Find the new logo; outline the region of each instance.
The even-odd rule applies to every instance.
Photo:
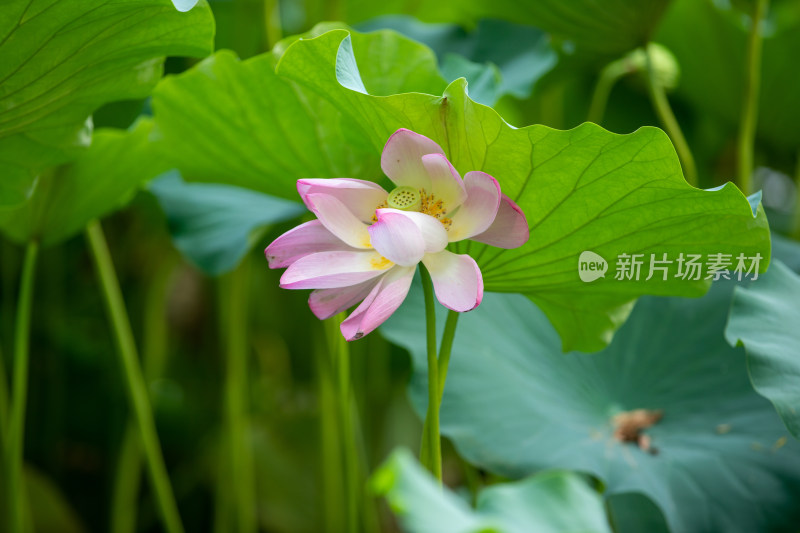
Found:
[[[578,263],[578,271],[580,278],[583,282],[592,282],[604,276],[608,269],[608,264],[606,260],[598,254],[591,251],[583,251],[580,255]]]

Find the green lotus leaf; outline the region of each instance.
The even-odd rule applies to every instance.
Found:
[[[184,182],[178,172],[172,171],[151,182],[149,189],[156,197],[166,215],[171,235],[176,247],[191,262],[208,274],[218,275],[234,269],[257,242],[266,226],[295,217],[307,210],[299,203],[285,200],[242,188],[226,185]]]
[[[391,133],[404,126],[438,141],[459,171],[483,170],[498,178],[504,192],[517,201],[527,215],[533,238],[518,250],[502,250],[476,244],[456,246],[456,251],[470,253],[479,261],[488,291],[523,292],[544,309],[563,337],[565,349],[600,350],[624,320],[632,302],[643,294],[698,296],[707,289],[707,281],[678,279],[674,268],[667,277],[633,280],[599,279],[591,283],[582,282],[578,273],[580,255],[587,250],[601,255],[615,273],[619,254],[667,255],[674,266],[680,254],[762,257],[758,267],[762,272],[769,262],[769,236],[766,219],[759,206],[753,211],[749,202],[732,184],[711,192],[694,189],[684,181],[676,154],[665,133],[650,127],[621,137],[589,123],[565,132],[541,126],[513,129],[490,108],[474,103],[467,95],[464,80],[455,80],[438,96],[413,91],[434,91],[445,86],[430,50],[389,31],[364,35],[337,28],[317,37],[284,39],[273,52],[241,62],[230,52],[220,52],[185,74],[165,79],[155,91],[153,105],[165,155],[187,179],[226,183],[296,200],[295,182],[300,178],[344,176],[386,182],[379,169],[379,153]],[[310,35],[329,29],[330,25],[320,25]]]
[[[522,2],[511,0],[463,0],[458,2],[390,0],[383,2],[375,2],[367,0],[348,0],[341,3],[342,19],[353,23],[392,13],[402,12],[430,22],[454,22],[469,26],[484,18],[500,19],[539,28],[563,40],[569,41],[579,51],[593,55],[620,55],[647,42],[670,0],[660,0],[643,2],[638,0],[608,0],[601,2],[590,0],[539,0]]]
[[[18,207],[0,210],[0,230],[20,245],[35,239],[46,245],[58,243],[79,233],[92,219],[104,216],[123,206],[131,199],[142,183],[168,170],[169,166],[154,149],[150,136],[153,124],[149,119],[140,119],[129,131],[113,129],[100,129],[94,133],[92,145],[78,156],[73,162],[50,169],[40,177],[39,183],[29,201]]]
[[[719,253],[763,258],[758,268],[763,271],[769,256],[769,235],[766,219],[760,207],[752,210],[749,201],[731,184],[712,191],[695,190],[684,181],[675,151],[665,133],[655,128],[643,128],[629,135],[616,135],[590,123],[566,132],[535,125],[519,129],[508,126],[496,112],[469,99],[463,79],[449,84],[442,97],[416,93],[381,96],[370,95],[359,77],[359,64],[353,53],[354,46],[347,31],[336,29],[314,39],[297,41],[283,53],[276,72],[315,92],[349,116],[372,145],[375,159],[389,135],[402,126],[437,140],[460,173],[480,169],[496,177],[505,193],[515,200],[527,215],[532,239],[520,249],[504,250],[474,244],[457,247],[457,251],[471,253],[477,260],[483,273],[486,291],[524,292],[544,310],[562,336],[565,349],[595,350],[602,348],[625,318],[631,302],[643,294],[698,296],[708,288],[705,280],[688,281],[676,277],[676,262],[681,253],[706,256]],[[608,271],[617,272],[619,255],[639,253],[646,258],[668,256],[674,270],[647,280],[616,280],[609,276],[585,284],[577,273],[582,252],[593,251],[608,263]]]
[[[373,477],[373,488],[380,494],[385,495],[393,510],[398,516],[406,533],[488,533],[565,533],[578,531],[588,533],[610,533],[601,498],[576,474],[558,471],[543,473],[518,482],[491,486],[483,490],[478,496],[477,509],[471,509],[467,503],[448,490],[443,491],[439,485],[408,451],[401,449],[394,452]]]
[[[491,106],[503,95],[510,94],[520,98],[528,98],[536,82],[556,65],[558,57],[551,45],[549,36],[538,28],[497,20],[480,20],[472,31],[468,31],[456,24],[427,24],[408,16],[396,15],[377,18],[358,25],[359,31],[372,31],[380,29],[392,29],[430,47],[439,57],[440,68],[445,78],[451,81],[463,76],[469,81],[470,97],[475,101]]]
[[[90,144],[92,126],[90,115],[106,102],[146,97],[161,76],[164,56],[204,56],[211,52],[213,45],[214,22],[206,2],[187,13],[178,12],[170,0],[114,0],[106,2],[79,0],[7,0],[0,21],[0,128],[0,206],[18,204],[31,194],[37,175],[46,167],[67,161]]]
[[[468,461],[488,471],[515,479],[546,469],[566,468],[595,475],[604,484],[606,496],[641,493],[659,506],[672,531],[686,533],[717,531],[749,533],[756,531],[792,531],[800,519],[800,443],[790,437],[770,403],[755,392],[749,382],[743,350],[729,346],[722,335],[732,296],[732,284],[715,284],[703,299],[641,298],[610,346],[597,354],[561,353],[559,338],[542,313],[529,300],[517,295],[488,294],[477,309],[460,318],[441,409],[441,430]],[[410,392],[417,413],[424,414],[427,395],[426,357],[421,293],[415,291],[381,330],[390,340],[411,351],[414,370]],[[652,531],[651,526],[631,527],[637,510],[620,511],[619,506],[636,504],[632,500],[615,504],[631,531]],[[652,513],[643,513],[640,518],[652,525]],[[442,313],[436,323],[444,324]]]
[[[300,36],[296,36],[278,43],[275,52],[240,61],[232,52],[222,50],[181,75],[168,77],[157,87],[153,97],[155,119],[163,136],[163,146],[167,156],[188,180],[226,183],[297,201],[296,180],[301,178],[342,177],[374,179],[381,175],[378,160],[370,144],[350,118],[335,106],[275,74],[275,55]],[[391,31],[381,31],[365,35],[355,34],[361,50],[359,60],[365,67],[364,83],[377,94],[390,94],[414,90],[439,92],[447,85],[436,69],[436,58],[429,49]],[[331,26],[322,25],[310,34]]]
[[[747,354],[748,369],[753,386],[757,392],[772,402],[786,426],[795,437],[800,438],[800,330],[797,326],[800,322],[800,277],[780,261],[775,261],[767,274],[747,286],[737,287],[725,335],[731,344],[744,344]]]

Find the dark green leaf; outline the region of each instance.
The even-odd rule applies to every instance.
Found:
[[[535,83],[557,63],[557,55],[550,45],[549,37],[539,29],[499,20],[480,20],[474,30],[467,31],[457,24],[426,24],[408,16],[385,16],[358,25],[359,31],[372,31],[385,28],[392,29],[428,46],[437,54],[444,77],[450,82],[462,76],[468,79],[471,99],[490,106],[502,95],[511,94],[519,98],[528,98]],[[494,76],[494,64],[501,74],[498,82],[487,87],[479,87],[482,82],[495,81],[482,76]],[[469,61],[459,61],[458,56]]]
[[[235,268],[243,257],[258,241],[266,226],[294,217],[305,211],[303,205],[233,186],[215,184],[185,183],[179,173],[173,171],[152,182],[148,188],[157,198],[167,217],[171,234],[176,246],[190,261],[209,274],[218,275]]]
[[[622,493],[613,495],[608,498],[607,504],[610,520],[616,533],[638,533],[642,532],[653,533],[670,533],[663,515],[659,508],[648,498],[640,493]]]
[[[224,182],[291,199],[297,199],[296,180],[302,178],[341,177],[376,179],[380,171],[376,156],[351,118],[326,101],[318,98],[275,74],[275,57],[269,53],[241,62],[231,52],[221,51],[182,75],[165,79],[155,91],[153,99],[155,118],[164,137],[164,146],[169,158],[188,180]],[[388,30],[355,37],[360,46],[359,65],[364,76],[363,83],[377,94],[416,91],[441,91],[446,84],[436,70],[436,58],[429,49]],[[291,39],[275,48],[280,51]]]
[[[522,296],[488,294],[478,309],[463,316],[459,323],[441,410],[442,431],[468,461],[495,473],[516,479],[546,468],[567,468],[592,474],[604,483],[607,495],[641,492],[659,505],[672,531],[684,533],[722,531],[729,533],[764,531],[791,531],[800,519],[800,443],[786,438],[788,434],[770,404],[753,390],[748,379],[743,350],[729,347],[722,335],[733,287],[718,284],[702,299],[641,298],[629,319],[606,350],[595,354],[561,353],[559,338],[540,311]],[[381,329],[389,339],[411,350],[414,366],[411,394],[418,413],[423,413],[426,404],[425,345],[421,295],[415,292]],[[613,416],[638,409],[660,410],[664,417],[642,433],[649,439],[649,446],[615,439]]]
[[[145,97],[154,86],[162,73],[163,55],[203,56],[211,52],[214,28],[210,10],[205,3],[188,13],[179,13],[169,0],[136,0],[97,2],[82,0],[9,0],[4,3],[0,24],[0,129],[0,206],[20,203],[30,194],[35,176],[48,166],[67,161],[91,143],[91,113],[106,102]]]
[[[465,502],[449,491],[443,490],[428,472],[424,470],[409,452],[401,449],[394,452],[373,477],[373,486],[379,494],[385,495],[394,512],[399,516],[404,530],[409,533],[476,533],[480,532],[509,533],[570,533],[574,532],[597,533],[610,533],[601,499],[579,476],[568,472],[547,472],[519,482],[492,486],[483,490],[478,497],[477,509],[473,510]]]
[[[357,22],[373,18],[379,15],[402,12],[430,22],[454,22],[469,25],[480,19],[493,18],[536,27],[570,42],[581,51],[590,53],[617,56],[646,43],[670,0],[607,0],[600,2],[593,0],[541,0],[521,2],[512,0],[465,0],[450,3],[434,0],[409,2],[405,0],[388,0],[384,2],[375,2],[367,0],[347,0],[342,7],[342,18],[349,22]]]
[[[169,166],[154,150],[149,138],[153,126],[150,120],[142,119],[129,130],[102,129],[95,132],[91,146],[72,163],[50,169],[43,175],[31,199],[21,206],[0,211],[0,230],[20,244],[36,239],[45,245],[54,244],[70,237],[81,231],[90,220],[107,215],[127,203],[142,183],[167,170]]]
[[[753,385],[757,392],[772,402],[789,430],[795,437],[800,438],[800,330],[800,277],[779,261],[775,261],[767,274],[745,287],[737,287],[725,336],[731,344],[742,344],[746,347],[749,374]]]

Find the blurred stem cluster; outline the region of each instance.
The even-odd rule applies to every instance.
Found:
[[[744,99],[742,105],[741,118],[738,141],[738,184],[746,195],[753,194],[752,181],[755,137],[758,117],[758,104],[761,75],[762,24],[767,12],[769,0],[755,0],[751,22],[751,26],[748,39],[744,87]]]
[[[22,533],[26,531],[25,522],[25,487],[23,477],[23,458],[25,427],[25,416],[27,401],[31,315],[36,264],[39,248],[38,242],[32,241],[27,246],[22,270],[15,325],[11,412],[7,427],[7,434],[3,431],[6,440],[4,448],[5,466],[4,471],[7,525],[9,533]]]
[[[146,385],[141,368],[133,335],[122,295],[104,234],[99,222],[94,220],[86,229],[86,235],[101,285],[109,318],[112,325],[129,397],[147,462],[148,469],[161,515],[168,533],[180,533],[184,531],[161,450],[153,417]]]

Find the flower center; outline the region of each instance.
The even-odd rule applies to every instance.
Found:
[[[421,196],[418,190],[409,186],[401,186],[392,190],[388,197],[387,202],[388,206],[391,208],[408,211],[419,211],[421,204]]]
[[[449,230],[452,220],[446,216],[448,212],[444,206],[442,200],[437,199],[433,194],[427,194],[425,189],[418,190],[409,186],[402,186],[394,189],[388,196],[387,200],[376,207],[376,210],[387,207],[407,211],[414,211],[423,213],[429,215],[438,220],[443,224],[446,230]],[[377,214],[373,214],[372,219],[373,223],[377,222]],[[454,213],[458,210],[458,206],[453,212]]]

